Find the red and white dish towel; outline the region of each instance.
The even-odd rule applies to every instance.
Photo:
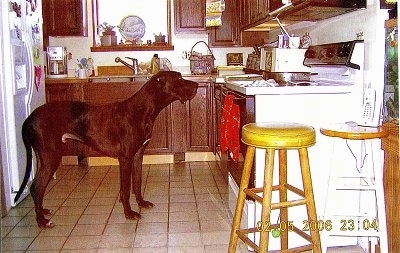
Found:
[[[239,106],[234,103],[235,96],[228,94],[225,98],[222,112],[222,116],[220,129],[220,133],[221,151],[224,152],[228,151],[228,153],[235,162],[237,162],[239,158],[240,144],[240,138],[239,134],[240,128],[240,113]]]

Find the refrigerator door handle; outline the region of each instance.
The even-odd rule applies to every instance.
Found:
[[[27,110],[29,115],[31,112],[30,105],[32,100],[34,83],[35,81],[35,75],[33,50],[33,44],[31,40],[27,31],[24,31],[24,43],[27,54],[27,84],[28,88],[27,95]]]

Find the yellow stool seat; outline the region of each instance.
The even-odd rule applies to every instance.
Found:
[[[272,148],[279,149],[283,148],[287,149],[294,148],[309,147],[314,145],[316,141],[316,136],[315,131],[313,127],[297,123],[287,122],[266,122],[264,123],[251,123],[243,126],[242,131],[242,142],[247,145],[254,146],[258,148]]]

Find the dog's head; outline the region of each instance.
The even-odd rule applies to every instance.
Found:
[[[194,98],[197,92],[198,84],[199,83],[184,79],[180,73],[175,71],[160,71],[151,78],[150,81],[155,81],[158,85],[158,90],[162,92],[164,96],[170,96],[171,100],[179,100],[183,103]]]

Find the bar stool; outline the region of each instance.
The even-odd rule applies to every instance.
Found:
[[[270,224],[271,209],[279,209],[281,222],[288,222],[288,208],[302,205],[306,205],[307,212],[309,220],[317,221],[317,219],[310,171],[307,148],[315,144],[316,137],[314,128],[301,124],[285,122],[270,122],[268,123],[251,123],[243,126],[242,131],[242,141],[248,146],[243,169],[236,208],[233,221],[228,252],[234,253],[236,249],[238,237],[254,250],[263,253],[268,252],[269,240],[269,229],[263,229],[264,226],[253,228],[240,229],[240,227],[246,196],[249,196],[258,202],[262,204],[261,219],[260,224],[268,225],[272,229],[280,228],[278,224]],[[300,252],[311,250],[315,253],[321,253],[320,235],[318,230],[311,230],[309,235],[295,226],[281,232],[281,249],[287,249],[283,252]],[[264,174],[263,188],[252,188],[248,189],[249,180],[256,147],[257,148],[266,150],[266,164]],[[297,188],[287,183],[287,150],[292,149],[298,150],[302,177],[303,190]],[[288,250],[288,230],[293,231],[300,235],[310,243],[304,246],[301,246]],[[279,185],[273,186],[273,176],[275,151],[279,152]],[[260,233],[260,239],[259,246],[247,236],[250,233]],[[279,203],[272,203],[272,191],[279,191]],[[291,191],[302,198],[288,201],[287,193]]]
[[[328,127],[321,128],[320,131],[323,135],[330,137],[334,137],[333,148],[332,161],[328,183],[328,188],[324,216],[324,221],[332,224],[331,229],[325,230],[321,233],[322,245],[322,250],[325,253],[327,249],[327,243],[329,236],[364,237],[375,237],[379,239],[380,248],[382,253],[388,253],[388,246],[386,220],[384,196],[383,177],[383,157],[380,155],[383,151],[373,153],[372,151],[380,148],[380,144],[372,140],[380,139],[388,136],[388,131],[381,127],[374,128],[358,126],[344,123],[342,124],[335,124]],[[339,173],[339,169],[333,164],[341,158],[336,156],[338,151],[337,147],[340,139],[344,139],[353,157],[357,160],[356,152],[352,150],[347,140],[350,140],[356,144],[361,143],[359,154],[361,165],[359,169],[356,165],[353,171],[346,167],[344,172]],[[341,205],[332,201],[339,191],[345,191],[347,198],[351,197],[351,192],[358,192],[358,211],[350,210],[351,206]],[[374,206],[374,214],[367,213],[360,210],[361,200],[361,194],[373,191],[376,203],[370,202],[363,204],[369,207]],[[367,155],[371,157],[372,161],[372,166],[365,166]],[[337,210],[341,210],[340,214]]]

